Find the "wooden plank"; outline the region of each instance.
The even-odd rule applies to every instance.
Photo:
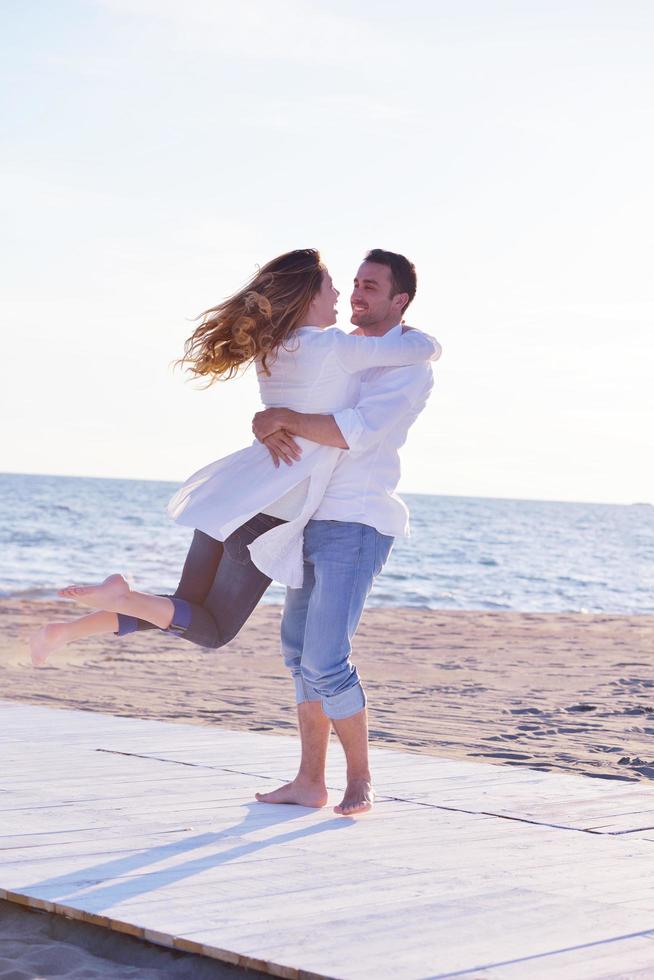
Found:
[[[0,896],[35,907],[57,910],[181,949],[189,949],[288,976],[336,976],[352,978],[423,977],[463,971],[498,977],[523,962],[538,965],[522,976],[548,976],[574,976],[588,944],[619,945],[640,964],[646,952],[654,926],[654,847],[644,832],[612,836],[605,829],[629,829],[654,811],[654,793],[641,787],[410,755],[383,750],[372,753],[380,787],[389,794],[366,819],[344,820],[327,811],[259,805],[252,801],[253,790],[291,774],[299,754],[296,739],[207,729],[13,705],[3,703],[0,739],[1,785]],[[333,745],[329,769],[336,801],[343,777],[341,749]],[[597,963],[615,961],[603,952],[593,954]]]
[[[636,938],[611,940],[568,950],[549,953],[545,956],[526,960],[519,959],[475,972],[475,976],[481,980],[525,980],[525,978],[552,977],[558,980],[639,980],[647,980],[651,977],[654,963],[654,936],[650,934]]]

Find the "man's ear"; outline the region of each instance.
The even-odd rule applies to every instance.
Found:
[[[394,304],[399,311],[399,312],[403,312],[409,302],[409,294],[405,293],[396,293],[392,298]]]

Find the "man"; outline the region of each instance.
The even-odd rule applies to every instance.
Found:
[[[406,367],[369,369],[361,375],[360,392],[356,406],[331,415],[302,414],[278,407],[257,413],[252,423],[255,436],[267,445],[277,466],[280,458],[290,465],[300,452],[293,436],[348,450],[337,465],[323,500],[304,532],[304,583],[300,589],[288,589],[282,621],[282,651],[294,678],[302,749],[299,771],[294,780],[273,792],[256,795],[263,802],[322,806],[326,804],[325,761],[332,724],[346,752],[347,785],[342,802],[334,810],[341,815],[351,815],[371,810],[374,798],[369,762],[366,699],[356,668],[350,661],[351,645],[368,593],[389,555],[394,536],[407,534],[408,510],[395,493],[400,474],[398,449],[404,444],[409,428],[425,406],[433,385],[432,369],[427,362]],[[356,274],[351,300],[351,321],[360,335],[381,336],[392,330],[402,330],[402,318],[417,289],[415,268],[403,255],[379,249],[370,250]]]

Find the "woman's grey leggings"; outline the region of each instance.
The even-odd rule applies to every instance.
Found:
[[[247,546],[258,537],[283,521],[265,514],[257,514],[231,535],[222,543],[196,529],[187,557],[177,590],[170,598],[174,606],[173,620],[165,632],[177,635],[203,647],[216,648],[224,646],[235,637],[252,613],[271,582],[253,563]],[[136,631],[158,629],[155,625],[128,615],[118,614],[119,626],[117,635],[122,636]]]

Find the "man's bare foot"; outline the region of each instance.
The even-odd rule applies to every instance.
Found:
[[[52,623],[47,625],[41,629],[30,638],[30,653],[33,666],[38,668],[44,666],[47,659],[52,652],[66,645],[65,632],[65,624]]]
[[[364,778],[356,778],[348,781],[343,799],[340,804],[334,807],[334,812],[341,815],[350,816],[370,811],[373,807],[374,801],[374,793],[371,781]]]
[[[92,586],[84,586],[72,585],[60,590],[57,594],[63,598],[70,598],[84,605],[92,608],[105,610],[110,612],[117,611],[114,606],[119,603],[130,593],[130,584],[121,574],[114,574],[105,579],[100,585]]]
[[[279,804],[294,804],[308,807],[319,808],[325,806],[328,800],[328,794],[324,783],[317,783],[295,777],[296,779],[269,793],[255,793],[256,798],[259,802]]]

